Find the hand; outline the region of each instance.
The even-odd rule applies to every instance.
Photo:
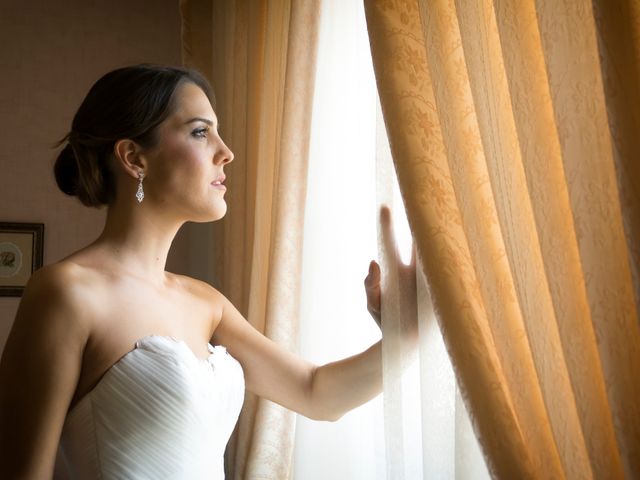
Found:
[[[380,210],[380,216],[383,250],[383,256],[387,259],[389,271],[387,285],[397,282],[401,296],[400,314],[404,317],[401,320],[405,331],[411,343],[417,343],[417,293],[416,270],[416,250],[415,239],[412,243],[412,253],[410,263],[406,266],[401,260],[392,226],[390,209],[384,204]],[[378,325],[382,330],[381,319],[381,308],[382,298],[386,295],[382,292],[381,271],[380,265],[373,259],[369,267],[369,273],[364,281],[367,298],[367,309]]]
[[[382,329],[381,322],[381,293],[380,278],[381,276],[379,264],[375,260],[371,260],[369,267],[369,272],[364,281],[364,283],[367,299],[367,309],[377,324],[380,329]]]

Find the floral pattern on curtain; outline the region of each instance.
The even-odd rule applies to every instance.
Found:
[[[638,167],[640,8],[637,2],[529,0],[364,0],[378,88],[401,193],[447,349],[491,473],[496,478],[635,478],[640,470],[640,348],[638,254],[640,220]]]

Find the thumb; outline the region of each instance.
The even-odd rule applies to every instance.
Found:
[[[369,266],[369,271],[367,276],[364,283],[368,286],[374,285],[379,282],[380,269],[376,262],[372,259]]]

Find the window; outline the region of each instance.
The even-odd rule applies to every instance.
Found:
[[[378,258],[377,205],[381,202],[393,205],[394,226],[404,262],[410,259],[411,238],[388,148],[388,143],[378,101],[362,2],[328,0],[323,3],[311,136],[304,238],[300,335],[300,355],[320,365],[361,352],[382,338],[379,329],[366,310],[366,297],[363,284],[370,260]],[[400,397],[393,400],[395,406],[385,405],[384,394],[346,414],[337,422],[317,422],[297,416],[293,479],[298,480],[357,479],[489,478],[456,386],[450,363],[435,320],[424,321],[423,354],[402,376]],[[388,463],[389,451],[395,460]],[[385,445],[385,414],[387,428]]]

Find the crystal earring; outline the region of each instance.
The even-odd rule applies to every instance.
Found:
[[[141,171],[139,171],[138,176],[139,180],[138,187],[136,194],[136,197],[139,203],[143,201],[144,195],[144,193],[142,183],[144,177],[144,173]]]

